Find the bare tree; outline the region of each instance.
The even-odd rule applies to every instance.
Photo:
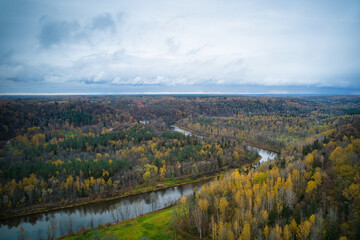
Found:
[[[323,212],[321,209],[314,215],[316,216],[315,220],[316,218],[315,224],[311,227],[310,238],[311,240],[320,239],[321,239],[322,231],[323,233],[325,223],[325,219],[323,217]]]
[[[202,237],[202,212],[199,207],[195,207],[195,209],[193,211],[193,215],[196,227],[200,235],[200,240]]]
[[[291,209],[293,208],[295,201],[295,194],[293,190],[291,189],[287,189],[285,193],[285,204]]]

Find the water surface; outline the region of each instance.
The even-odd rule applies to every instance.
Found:
[[[260,164],[269,160],[274,160],[277,155],[277,153],[267,150],[256,147],[254,147],[249,145],[246,147],[250,150],[256,150],[262,158],[260,159],[259,164]]]
[[[20,226],[24,227],[28,236],[32,239],[39,239],[41,234],[42,239],[46,239],[48,234],[54,232],[55,236],[59,237],[67,234],[71,231],[76,232],[84,228],[88,229],[98,225],[99,223],[104,224],[111,222],[124,220],[167,207],[174,203],[183,195],[189,195],[193,193],[195,187],[200,190],[203,184],[210,180],[188,184],[170,188],[123,198],[115,200],[97,203],[54,211],[46,213],[42,213],[21,217],[17,217],[0,222],[0,239],[4,239],[13,240],[17,239],[18,233]]]

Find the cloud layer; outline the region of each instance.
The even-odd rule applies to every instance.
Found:
[[[308,1],[225,1],[107,1],[101,3],[97,1],[0,1],[0,93],[72,93],[179,92],[215,92],[250,93],[254,92],[324,93],[358,93],[360,88],[360,1]]]

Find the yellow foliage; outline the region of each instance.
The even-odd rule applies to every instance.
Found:
[[[312,169],[312,165],[314,160],[314,157],[310,152],[307,156],[306,154],[306,158],[305,156],[304,162],[308,170]]]
[[[164,164],[163,167],[160,168],[160,178],[161,180],[165,179],[166,167]]]
[[[317,186],[316,182],[311,180],[311,181],[308,182],[306,189],[306,193],[310,193],[314,190],[316,190]]]
[[[33,126],[35,127],[31,127],[27,129],[27,131],[28,133],[33,132],[39,131],[40,129],[40,127],[39,127]]]
[[[263,211],[263,215],[262,215],[264,220],[267,220],[269,216],[268,211],[266,209]]]
[[[180,199],[180,203],[183,204],[185,204],[187,201],[187,197],[186,196],[182,196]]]
[[[107,182],[108,186],[112,186],[112,181],[110,177]]]
[[[66,185],[68,189],[70,186],[72,186],[72,185],[74,181],[73,177],[72,177],[70,174],[66,180]]]
[[[264,229],[264,234],[265,238],[267,238],[269,234],[269,228],[267,224]]]
[[[45,139],[45,134],[40,134],[41,133],[37,134],[36,133],[33,137],[32,135],[31,142],[32,144],[36,146],[40,144],[44,143]]]
[[[284,240],[290,240],[291,238],[291,234],[289,225],[285,225],[283,231],[283,236]]]
[[[282,233],[282,229],[279,225],[275,224],[277,225],[272,229],[272,237],[274,234],[275,238],[275,239],[282,240],[282,236],[281,238]]]
[[[344,152],[342,148],[338,146],[331,154],[329,159],[334,162],[341,161],[343,158]]]
[[[319,167],[313,175],[312,178],[316,183],[318,186],[321,185],[322,181],[321,169],[320,171]]]
[[[291,179],[291,177],[288,177],[285,183],[285,188],[287,189],[291,189],[292,191],[293,187],[293,183]]]
[[[296,219],[292,219],[291,223],[290,224],[290,231],[294,234],[298,233],[297,232],[297,228],[298,230],[297,224],[295,220]]]
[[[150,181],[151,177],[151,173],[148,171],[147,171],[143,174],[143,178],[146,184],[147,182],[147,185]]]
[[[310,233],[311,224],[312,225],[310,221],[304,221],[306,222],[302,222],[298,227],[297,232],[297,237],[298,239],[302,239],[306,240]]]
[[[61,165],[65,163],[59,159],[54,162],[52,163],[57,167],[59,165]]]
[[[147,164],[144,166],[145,171],[147,171],[151,173],[156,173],[156,174],[158,173],[158,169],[155,165]]]
[[[315,223],[315,215],[313,214],[309,217],[309,221],[313,224]]]
[[[208,208],[209,204],[208,200],[204,199],[199,199],[198,201],[198,205],[201,211],[206,211]]]
[[[102,175],[104,178],[109,176],[109,172],[103,169],[103,171]]]
[[[242,230],[242,232],[240,238],[243,240],[250,240],[251,238],[251,230],[249,222],[245,221],[244,226]]]
[[[222,214],[225,214],[226,208],[228,207],[229,203],[226,199],[225,197],[221,197],[219,203],[219,209]]]

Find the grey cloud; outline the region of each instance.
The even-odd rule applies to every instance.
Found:
[[[110,30],[114,31],[116,26],[115,22],[111,14],[109,13],[106,13],[98,15],[92,19],[92,21],[91,28],[95,30]]]
[[[39,36],[39,41],[41,45],[45,48],[47,48],[64,43],[68,43],[77,42],[83,40],[88,40],[92,35],[97,34],[93,31],[108,31],[112,33],[116,32],[116,24],[111,14],[109,13],[105,13],[94,16],[89,23],[82,27],[77,20],[68,21],[66,20],[50,20],[48,16],[43,16],[40,20],[41,26],[41,30]]]
[[[11,64],[12,62],[12,57],[14,54],[14,50],[7,50],[9,51],[5,51],[5,52],[0,54],[0,64]]]
[[[109,83],[106,81],[99,81],[89,80],[85,80],[81,82],[85,83],[83,84],[89,84],[87,85],[96,84],[100,85],[107,84]]]
[[[279,3],[236,1],[230,1],[227,5],[217,1],[200,0],[190,7],[183,2],[173,3],[161,3],[139,0],[118,2],[110,0],[105,3],[81,0],[74,2],[36,0],[32,1],[4,1],[0,4],[0,88],[6,89],[5,81],[16,89],[15,81],[32,82],[28,86],[39,89],[47,84],[70,88],[76,83],[89,89],[109,86],[142,85],[159,84],[164,86],[215,85],[239,85],[252,84],[258,86],[271,85],[278,86],[352,86],[359,87],[360,34],[359,27],[359,0],[352,0],[345,3],[325,0],[290,3]]]
[[[74,36],[77,31],[79,31],[80,27],[79,23],[76,21],[64,21],[48,20],[47,17],[42,17],[40,21],[41,21],[42,26],[41,27],[41,31],[39,36],[39,40],[42,46],[46,48],[68,41]]]
[[[9,77],[11,78],[6,78],[10,81],[15,82],[22,82],[25,80],[18,77]]]

